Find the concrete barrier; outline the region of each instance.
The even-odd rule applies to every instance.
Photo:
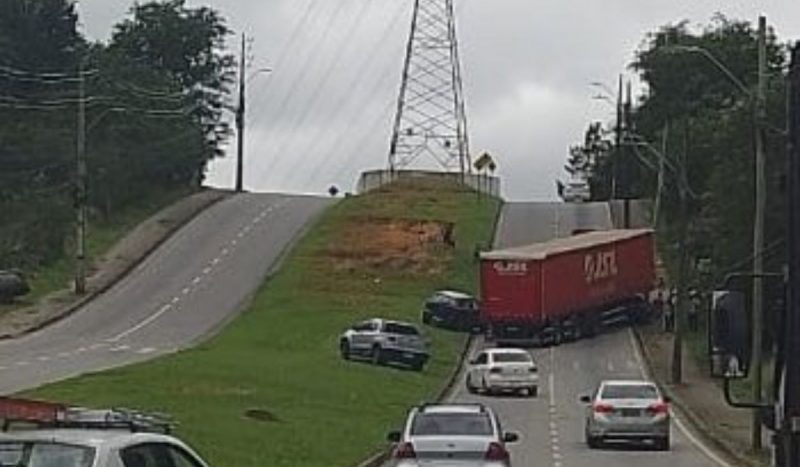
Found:
[[[423,178],[430,180],[440,179],[449,182],[462,182],[462,174],[455,172],[442,172],[418,170],[401,170],[393,172],[386,170],[363,171],[359,179],[357,189],[357,194],[363,194],[372,191],[390,183],[401,180],[409,180]],[[463,177],[463,183],[476,191],[500,197],[501,189],[500,178],[493,176],[487,176],[475,174],[465,174]]]

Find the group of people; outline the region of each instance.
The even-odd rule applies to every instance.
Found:
[[[663,279],[660,279],[656,288],[651,297],[651,304],[657,315],[661,317],[662,327],[665,332],[673,332],[675,328],[678,298],[678,292],[676,288],[667,288]],[[702,297],[695,289],[689,290],[689,301],[686,310],[686,322],[690,331],[694,332],[699,330],[699,322],[702,305]]]

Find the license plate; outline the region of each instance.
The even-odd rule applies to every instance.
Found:
[[[621,409],[621,415],[627,417],[636,417],[640,415],[641,411],[638,409]]]

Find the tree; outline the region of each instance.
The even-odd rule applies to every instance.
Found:
[[[195,107],[192,113],[202,126],[208,143],[207,159],[222,155],[221,146],[230,134],[229,126],[223,117],[234,76],[235,58],[225,52],[225,40],[230,31],[219,13],[207,7],[187,8],[185,0],[170,0],[165,2],[151,2],[135,5],[130,12],[132,17],[115,26],[110,48],[128,57],[135,62],[148,64],[152,68],[166,72],[179,83],[185,93],[189,94]]]

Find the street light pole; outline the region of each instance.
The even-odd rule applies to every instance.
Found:
[[[758,40],[758,82],[755,98],[755,203],[753,239],[753,318],[752,351],[753,384],[752,391],[753,400],[758,402],[762,401],[763,333],[763,256],[766,202],[765,157],[765,144],[764,123],[766,115],[766,18],[762,15],[759,19]],[[762,423],[760,411],[756,409],[752,415],[752,433],[751,445],[754,451],[762,450]]]
[[[86,247],[85,243],[87,222],[87,176],[86,153],[86,99],[84,64],[84,58],[81,57],[79,67],[79,90],[77,124],[76,171],[76,177],[75,198],[77,218],[76,239],[76,265],[74,283],[76,294],[81,295],[86,294]]]
[[[243,192],[243,171],[245,118],[246,88],[246,79],[245,75],[246,63],[246,36],[243,32],[241,40],[240,73],[239,71],[239,103],[236,112],[236,123],[238,139],[237,142],[237,160],[236,171],[235,192]]]

